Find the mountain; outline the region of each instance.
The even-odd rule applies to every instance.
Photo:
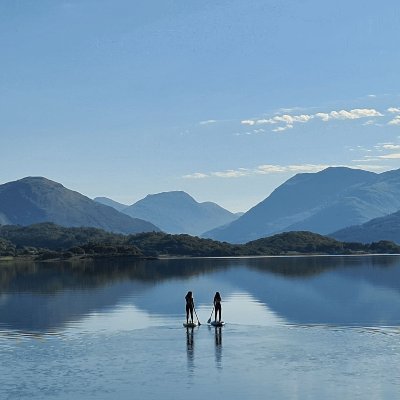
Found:
[[[193,235],[199,235],[204,232],[213,228],[230,223],[238,217],[234,214],[214,203],[210,202],[199,203],[186,193],[182,191],[172,191],[149,195],[122,211],[132,217],[144,219],[151,222],[161,228],[164,232],[171,233],[185,233]]]
[[[101,204],[109,206],[117,210],[117,211],[121,211],[128,207],[128,205],[123,204],[106,197],[97,197],[93,199],[93,200]]]
[[[386,216],[373,219],[361,225],[348,227],[328,235],[339,240],[356,242],[369,243],[384,240],[389,240],[394,242],[400,244],[400,211],[395,212]]]
[[[222,240],[234,243],[241,243],[267,236],[284,231],[310,231],[322,234],[327,234],[349,226],[361,224],[371,219],[392,213],[400,209],[400,169],[379,174],[366,171],[340,167],[331,167],[317,173],[304,173],[296,175],[277,188],[272,194],[235,221],[226,226],[207,232],[202,236],[218,240]]]
[[[157,227],[146,221],[135,219],[123,214],[108,206],[100,204],[77,192],[68,189],[58,183],[42,177],[28,177],[20,180],[0,185],[0,224],[27,225],[43,222],[51,222],[67,227],[78,226],[97,227],[111,232],[128,233],[138,233],[146,231],[160,231]]]

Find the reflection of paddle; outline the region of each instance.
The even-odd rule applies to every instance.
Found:
[[[198,323],[199,327],[201,324],[198,318],[197,313],[194,306],[193,307]]]
[[[210,324],[213,313],[214,312],[215,304],[214,304],[210,317],[207,322],[209,324]]]

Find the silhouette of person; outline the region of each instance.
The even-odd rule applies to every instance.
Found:
[[[188,323],[189,318],[189,314],[190,312],[191,322],[192,324],[193,322],[193,315],[194,303],[193,296],[191,291],[188,291],[187,295],[185,296],[186,304],[186,323]]]
[[[214,297],[215,316],[215,323],[217,320],[217,316],[219,316],[218,321],[219,322],[221,322],[221,309],[222,311],[221,302],[221,297],[219,292],[216,292],[215,296]]]

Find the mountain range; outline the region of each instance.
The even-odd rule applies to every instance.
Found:
[[[349,227],[330,234],[330,236],[338,240],[355,242],[368,243],[381,240],[389,240],[400,244],[400,211],[385,216],[373,219],[363,224]]]
[[[212,202],[199,203],[184,191],[173,191],[149,195],[130,206],[119,203],[105,197],[93,200],[58,183],[41,177],[30,177],[0,185],[0,224],[28,225],[43,222],[52,222],[66,227],[83,226],[101,228],[107,231],[126,234],[161,230],[167,233],[184,233],[232,243],[244,243],[279,233],[291,231],[308,231],[330,236],[343,241],[367,242],[383,240],[392,240],[400,244],[400,169],[381,173],[376,173],[342,167],[332,167],[316,173],[303,173],[295,175],[277,188],[265,199],[242,215],[232,213]]]
[[[374,218],[381,217],[400,210],[400,170],[394,170],[379,174],[362,170],[353,169],[342,167],[331,167],[317,173],[302,173],[296,175],[277,188],[273,193],[242,216],[226,226],[215,229],[203,234],[204,237],[235,243],[243,243],[263,237],[286,231],[293,231],[304,230],[322,234],[328,234],[353,225],[358,225]]]
[[[200,203],[184,191],[171,191],[149,195],[130,206],[126,206],[113,200],[103,197],[97,197],[94,200],[111,206],[132,217],[149,221],[167,233],[184,233],[192,235],[200,235],[204,232],[209,230],[229,223],[237,219],[242,214],[236,214],[232,213],[213,202],[204,202]]]
[[[27,225],[43,222],[51,222],[68,227],[78,227],[83,226],[101,228],[108,231],[127,234],[154,231],[159,231],[158,227],[144,220],[132,218],[125,214],[118,212],[114,208],[98,203],[79,193],[68,189],[58,183],[42,177],[28,177],[20,180],[0,185],[0,224]]]

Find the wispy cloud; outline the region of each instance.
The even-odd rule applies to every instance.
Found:
[[[361,147],[363,146],[358,146],[357,150],[366,151],[370,154],[364,155],[362,159],[353,159],[352,162],[357,163],[364,163],[375,162],[380,163],[384,161],[396,160],[400,159],[400,152],[392,152],[400,149],[400,144],[391,142],[385,142],[383,143],[378,143],[372,147],[374,149],[368,149]],[[367,165],[363,164],[366,169]],[[384,170],[386,167],[382,166]]]
[[[386,110],[390,113],[400,113],[400,108],[395,107],[391,107]]]
[[[241,121],[241,124],[250,126],[268,124],[272,125],[279,124],[277,128],[271,130],[275,132],[281,132],[293,128],[294,124],[301,123],[306,123],[316,119],[326,122],[333,120],[354,120],[364,118],[372,118],[385,116],[382,113],[375,109],[366,108],[362,109],[357,109],[346,110],[342,109],[337,111],[335,110],[328,112],[320,112],[313,114],[304,114],[294,115],[286,114],[276,115],[270,118],[254,119],[246,119]],[[369,125],[374,123],[374,120],[370,120],[365,124]]]
[[[380,117],[384,115],[378,111],[374,109],[351,109],[353,110],[348,110],[332,111],[328,113],[315,113],[315,117],[322,119],[322,121],[326,122],[332,120],[351,120],[369,117]]]
[[[400,159],[400,153],[389,153],[391,154],[381,155],[383,156],[378,156],[378,158],[383,159],[387,159],[385,160],[392,159]]]
[[[203,179],[208,177],[208,175],[203,173],[200,173],[196,172],[196,173],[185,175],[184,174],[183,178],[188,179]]]
[[[217,122],[217,120],[211,119],[210,120],[200,121],[200,123],[198,124],[202,125],[206,125],[213,124]]]
[[[183,178],[188,179],[222,178],[240,178],[249,176],[262,175],[274,174],[289,173],[312,172],[317,172],[329,167],[333,165],[323,164],[302,164],[284,165],[264,164],[258,166],[254,168],[241,168],[209,173],[199,173],[199,172],[183,176]]]
[[[393,150],[400,149],[400,145],[398,144],[388,143],[384,143],[381,145],[381,149],[382,148],[386,150]]]
[[[397,116],[393,119],[388,122],[388,125],[400,125],[400,115],[398,116]]]
[[[236,170],[228,170],[220,172],[215,172],[211,173],[211,176],[222,178],[237,178],[245,176],[247,176],[250,174],[250,170],[244,168],[240,168]]]
[[[371,171],[377,172],[384,171],[388,170],[388,166],[384,165],[368,164],[354,164],[356,165],[352,165],[351,168],[361,169]]]
[[[293,128],[293,125],[292,124],[288,124],[284,126],[280,126],[271,130],[274,132],[281,132],[286,130],[289,129]]]

